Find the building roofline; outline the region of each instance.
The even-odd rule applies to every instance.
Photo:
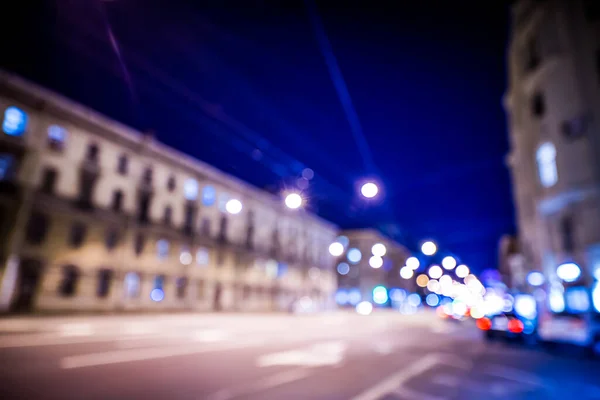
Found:
[[[3,69],[0,69],[0,86],[4,86],[16,91],[33,102],[40,101],[46,106],[52,106],[62,113],[81,120],[101,130],[107,130],[122,140],[134,146],[141,146],[148,142],[148,136],[126,125],[112,119],[103,114],[44,87]],[[153,139],[149,148],[164,157],[170,162],[181,167],[187,169],[225,186],[239,191],[244,195],[257,200],[262,201],[289,214],[300,214],[308,217],[314,222],[324,225],[333,230],[338,230],[337,226],[333,223],[307,211],[301,210],[288,210],[283,206],[279,197],[263,190],[241,179],[226,173],[207,163]]]

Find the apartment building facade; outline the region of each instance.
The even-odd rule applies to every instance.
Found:
[[[0,110],[3,123],[0,135],[0,283],[0,305],[4,311],[70,311],[152,310],[179,309],[257,311],[284,310],[297,298],[307,295],[324,307],[331,303],[336,286],[336,278],[328,246],[336,236],[336,226],[302,210],[287,210],[280,198],[259,190],[200,161],[160,143],[153,137],[136,131],[58,95],[8,73],[0,72]]]
[[[600,269],[600,2],[580,0],[574,1],[550,0],[544,1],[524,0],[514,2],[512,10],[512,24],[507,55],[508,65],[508,89],[503,102],[507,116],[511,150],[507,160],[511,171],[519,232],[519,248],[522,255],[522,265],[516,265],[518,269],[543,271],[550,285],[561,290],[563,285],[590,285]],[[562,270],[568,281],[559,277],[558,267],[567,264]],[[522,280],[527,274],[520,274]]]

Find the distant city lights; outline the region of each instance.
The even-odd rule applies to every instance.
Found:
[[[225,208],[227,212],[233,215],[239,214],[242,210],[243,206],[240,200],[236,199],[229,199],[226,204]]]
[[[404,279],[409,279],[413,277],[414,273],[413,269],[410,268],[406,266],[405,266],[401,268],[399,272],[401,277]]]
[[[356,305],[361,301],[362,297],[360,290],[356,288],[352,288],[348,293],[348,302],[353,305]]]
[[[443,275],[443,271],[439,265],[432,265],[429,269],[428,274],[430,278],[434,279],[438,279]]]
[[[432,241],[427,241],[422,244],[421,249],[422,253],[425,255],[430,256],[435,254],[437,250],[437,248],[436,244]]]
[[[363,301],[356,305],[356,312],[361,315],[366,315],[364,316],[371,314],[373,310],[373,307],[371,303],[367,301]]]
[[[544,276],[541,272],[537,271],[533,271],[529,273],[527,277],[527,281],[531,286],[535,286],[535,287],[543,285],[545,281],[545,277]]]
[[[458,266],[457,265],[455,272],[457,277],[462,278],[464,278],[469,275],[470,271],[468,267],[466,265],[462,264]]]
[[[379,190],[376,184],[371,182],[370,182],[363,184],[361,188],[361,194],[366,198],[373,198],[378,194]]]
[[[420,263],[417,257],[411,256],[406,261],[406,266],[414,270],[418,269],[420,265]]]
[[[440,285],[439,281],[435,280],[436,279],[431,279],[427,284],[427,289],[432,292],[437,293],[440,291]]]
[[[421,274],[416,278],[416,282],[419,287],[425,287],[428,285],[429,279],[427,275],[423,274]]]
[[[359,249],[355,248],[352,248],[348,250],[347,257],[348,261],[354,264],[360,262],[362,258],[362,254]]]
[[[426,303],[431,307],[435,307],[439,305],[440,300],[438,295],[433,293],[431,293],[426,296]]]
[[[421,302],[421,297],[416,293],[412,293],[407,297],[407,301],[411,306],[416,307],[420,306],[422,301]]]
[[[381,243],[377,243],[372,246],[372,253],[374,256],[383,257],[386,253],[387,250],[385,245]]]
[[[339,263],[337,267],[337,272],[341,275],[346,275],[349,273],[350,269],[349,265],[347,263],[343,262],[341,263]]]
[[[385,304],[388,300],[388,294],[387,289],[383,286],[376,286],[373,290],[373,301],[377,304],[381,305]]]
[[[456,267],[457,263],[454,257],[450,256],[445,256],[442,261],[442,265],[445,269],[450,270],[454,269]]]
[[[329,252],[332,256],[337,257],[342,255],[344,251],[344,247],[341,243],[337,242],[334,242],[330,244],[329,248]]]
[[[303,202],[303,200],[299,193],[289,193],[285,198],[285,204],[288,208],[293,209],[297,209],[301,207]]]
[[[369,260],[369,264],[372,268],[376,269],[380,268],[383,264],[383,260],[381,257],[377,256],[371,256]]]
[[[560,265],[557,269],[557,276],[561,279],[566,282],[574,282],[579,278],[581,274],[581,270],[579,266],[574,263],[570,262],[566,263]]]

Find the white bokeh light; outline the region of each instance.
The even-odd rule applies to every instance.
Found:
[[[429,277],[433,279],[438,279],[443,275],[443,271],[439,265],[434,265],[430,267],[428,273]]]
[[[372,246],[372,253],[374,256],[383,257],[386,253],[387,250],[385,245],[381,243],[377,243]]]
[[[464,278],[469,275],[470,271],[468,267],[466,265],[462,264],[457,267],[455,272],[458,278]]]
[[[337,242],[334,242],[330,244],[329,248],[329,252],[332,256],[337,257],[342,255],[344,251],[344,247],[341,243]]]
[[[450,270],[454,269],[456,267],[457,263],[454,257],[450,256],[446,256],[442,261],[442,265],[445,269]]]
[[[364,197],[368,198],[372,198],[376,196],[378,194],[379,190],[376,184],[371,182],[370,182],[363,184],[361,188],[361,193]]]
[[[192,263],[193,259],[192,254],[188,251],[184,251],[180,253],[180,263],[184,265],[189,265]]]
[[[544,276],[541,272],[537,271],[533,271],[528,274],[527,278],[527,282],[532,286],[539,286],[543,285],[545,281],[545,277]]]
[[[366,301],[363,301],[356,305],[356,312],[361,315],[369,315],[373,311],[373,307],[371,303]]]
[[[341,262],[343,263],[338,264],[337,268],[337,272],[341,275],[346,275],[349,273],[350,269],[349,265],[347,263]]]
[[[243,206],[241,201],[237,199],[229,199],[226,203],[225,208],[228,213],[235,215],[235,214],[239,214],[242,210]]]
[[[301,207],[303,202],[303,200],[301,196],[297,193],[290,193],[286,196],[285,200],[285,204],[288,208],[293,209],[297,209]]]
[[[347,254],[347,258],[351,263],[355,264],[361,261],[362,257],[362,254],[359,249],[355,248],[350,248],[352,249],[349,249]]]
[[[440,284],[437,280],[433,279],[432,279],[428,281],[427,286],[426,286],[428,290],[432,292],[436,292],[440,291]]]
[[[407,266],[405,266],[400,269],[400,276],[404,279],[408,279],[412,278],[414,274],[414,270],[411,268]]]
[[[414,270],[418,269],[420,265],[420,263],[417,257],[411,256],[406,261],[406,266]]]
[[[369,264],[372,268],[377,269],[383,266],[383,260],[381,257],[377,256],[371,256],[369,260]]]
[[[575,263],[570,262],[566,263],[560,265],[557,269],[557,276],[561,279],[566,282],[574,282],[580,277],[581,273],[581,268]]]
[[[430,256],[436,253],[437,249],[437,248],[436,244],[432,241],[427,241],[422,244],[421,249],[422,253],[425,255]]]

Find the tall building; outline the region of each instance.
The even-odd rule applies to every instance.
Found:
[[[589,285],[600,265],[600,2],[595,0],[550,0],[544,1],[525,0],[513,2],[512,10],[512,23],[507,56],[508,64],[508,89],[503,99],[508,121],[511,150],[507,160],[511,170],[521,249],[526,270],[541,270],[554,286],[566,283],[557,273],[558,266],[573,263],[580,267],[581,275],[577,277],[577,271],[572,268],[562,269],[571,285]]]
[[[395,288],[413,289],[415,279],[404,279],[400,277],[399,271],[405,264],[406,260],[410,255],[409,251],[403,246],[385,237],[373,229],[362,229],[342,231],[336,241],[344,245],[344,251],[337,259],[338,287],[345,294],[339,302],[353,305],[361,300],[373,302],[373,289],[378,286],[384,286],[388,289]]]
[[[4,310],[106,310],[125,309],[282,310],[300,296],[309,296],[321,304],[330,304],[336,285],[336,277],[328,247],[338,232],[334,225],[304,211],[287,209],[279,198],[259,190],[204,163],[71,101],[5,72],[0,72],[0,114],[2,121],[0,140],[0,304]]]

